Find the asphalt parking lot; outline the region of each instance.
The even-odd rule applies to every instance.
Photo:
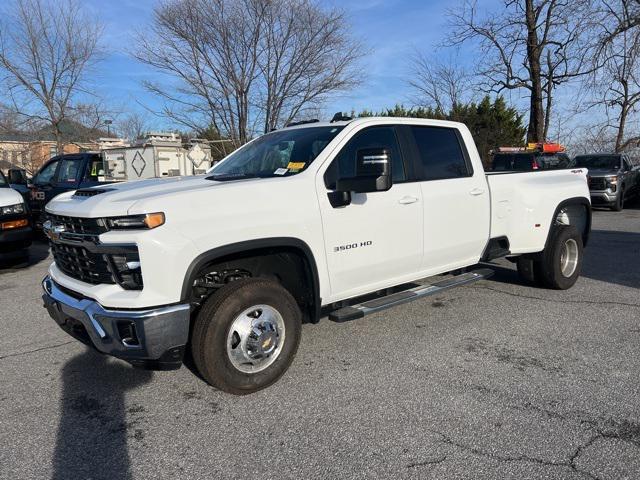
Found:
[[[39,283],[49,264],[47,247],[41,243],[32,247],[30,261],[5,260],[0,269],[0,479],[232,478],[474,478],[639,478],[640,464],[640,205],[621,212],[596,211],[582,278],[567,292],[541,290],[521,284],[510,262],[500,263],[493,279],[454,290],[351,323],[336,324],[324,319],[317,325],[304,325],[301,347],[290,371],[274,386],[248,397],[236,397],[213,390],[186,367],[174,372],[143,372],[88,350],[59,330],[41,306]]]

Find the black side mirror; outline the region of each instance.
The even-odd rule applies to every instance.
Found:
[[[27,185],[27,178],[23,171],[22,170],[12,169],[13,170],[9,170],[9,184],[23,185]]]
[[[384,148],[358,149],[356,159],[356,176],[347,178],[338,178],[336,185],[336,191],[342,192],[366,193],[371,192],[386,191],[390,189],[392,185],[392,179],[391,168],[392,160],[390,151]]]

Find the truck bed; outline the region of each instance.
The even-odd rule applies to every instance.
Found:
[[[510,252],[514,254],[537,252],[543,250],[549,229],[555,220],[557,212],[550,216],[549,212],[556,212],[558,206],[567,200],[578,197],[589,198],[586,177],[587,169],[568,169],[566,170],[544,170],[528,172],[486,172],[487,183],[491,194],[491,238],[508,237],[510,244]]]

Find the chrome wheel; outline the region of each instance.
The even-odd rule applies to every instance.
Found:
[[[275,362],[282,350],[285,338],[285,325],[281,314],[273,307],[266,305],[255,305],[245,310],[233,320],[227,336],[227,354],[233,366],[243,373],[256,373],[267,368]]]
[[[560,264],[561,272],[564,277],[568,278],[572,276],[576,270],[578,262],[578,257],[579,253],[577,242],[573,239],[567,239],[562,247],[560,258]]]

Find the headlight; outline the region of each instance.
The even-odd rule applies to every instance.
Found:
[[[164,213],[153,213],[149,214],[136,215],[121,217],[114,217],[106,219],[107,224],[110,229],[152,229],[160,226],[165,223],[165,218]]]
[[[606,177],[607,182],[611,185],[617,185],[618,181],[618,180],[617,176],[610,176]]]
[[[24,205],[25,204],[21,203],[20,204],[10,205],[11,206],[0,207],[0,214],[3,215],[7,215],[24,214],[26,210]]]

